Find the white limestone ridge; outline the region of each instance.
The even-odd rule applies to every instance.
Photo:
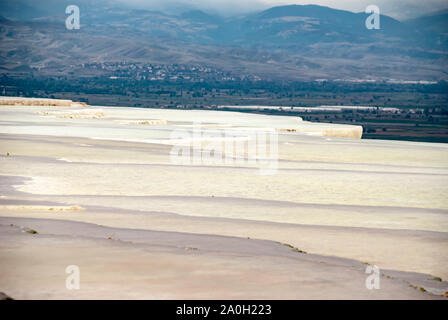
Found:
[[[69,107],[84,107],[89,106],[82,102],[74,102],[71,100],[56,99],[38,98],[11,97],[5,96],[0,96],[0,105],[7,106],[15,105],[18,106],[46,106]]]
[[[12,97],[4,97],[0,98],[0,106],[14,106],[23,107],[32,106],[33,112],[37,110],[39,116],[48,116],[52,118],[80,120],[85,119],[95,119],[107,122],[132,125],[165,126],[175,129],[180,127],[173,126],[172,123],[178,122],[178,126],[196,126],[199,120],[206,126],[219,130],[230,128],[237,130],[272,130],[282,134],[294,134],[343,138],[361,139],[363,131],[362,126],[346,124],[323,123],[304,121],[301,117],[283,116],[273,116],[226,111],[196,110],[173,110],[146,108],[116,107],[91,107],[84,103],[70,100]],[[38,107],[55,107],[52,111]],[[135,134],[135,130],[128,134]],[[114,132],[121,129],[117,127]]]

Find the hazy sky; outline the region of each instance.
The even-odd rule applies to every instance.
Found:
[[[348,10],[356,12],[364,11],[367,6],[373,4],[378,6],[382,13],[399,19],[411,16],[415,16],[434,11],[448,8],[448,0],[120,0],[129,3],[134,3],[147,8],[158,9],[165,7],[180,7],[185,4],[191,5],[204,10],[217,12],[225,14],[245,13],[265,9],[274,6],[289,4],[315,4],[327,6],[334,8]]]

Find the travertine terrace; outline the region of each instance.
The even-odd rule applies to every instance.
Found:
[[[322,298],[363,299],[443,299],[447,290],[448,266],[448,148],[447,144],[370,140],[361,140],[362,128],[356,126],[310,123],[297,118],[216,111],[192,111],[81,106],[68,101],[46,104],[45,100],[24,100],[0,100],[0,291],[19,299],[38,298],[207,299],[211,298],[308,299]],[[196,142],[194,132],[198,128],[215,136],[225,131],[233,133],[229,142],[242,141],[252,131],[278,134],[278,155],[276,171],[263,175],[257,165],[249,162],[199,163],[174,163],[171,157],[172,147]],[[65,268],[75,264],[81,269],[81,290],[70,291],[65,288]],[[365,285],[368,265],[375,265],[381,269],[381,290],[368,290]],[[181,130],[189,134],[190,139],[173,138],[173,132]],[[201,138],[201,143],[221,141]]]

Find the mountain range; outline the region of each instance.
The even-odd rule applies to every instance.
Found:
[[[69,72],[76,73],[76,67],[83,63],[128,61],[137,63],[190,64],[204,65],[239,74],[252,74],[264,79],[287,79],[310,80],[322,79],[367,80],[446,80],[448,76],[447,60],[448,54],[448,10],[402,22],[381,14],[380,30],[369,30],[365,27],[366,13],[357,13],[314,5],[295,5],[274,7],[270,9],[241,16],[224,17],[197,10],[174,13],[136,9],[123,5],[119,6],[113,1],[78,1],[81,15],[81,30],[69,30],[65,29],[65,8],[69,1],[48,0],[37,3],[28,0],[10,1],[0,0],[0,73],[27,73],[51,75],[59,75]]]

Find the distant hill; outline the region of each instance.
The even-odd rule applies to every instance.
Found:
[[[381,30],[368,30],[365,26],[366,14],[349,12],[316,5],[291,5],[272,8],[256,14],[237,20],[230,21],[221,27],[222,35],[233,43],[256,44],[261,46],[280,45],[300,45],[327,42],[343,41],[350,43],[354,43],[374,41],[378,39],[385,40],[389,37],[407,39],[412,35],[412,30],[398,21],[386,16],[381,16]]]
[[[406,24],[413,27],[421,30],[424,32],[432,32],[438,34],[448,34],[448,9],[441,11],[437,12],[414,19],[409,20],[405,21]]]
[[[63,74],[67,71],[67,66],[94,61],[123,61],[190,64],[202,64],[237,73],[252,73],[262,78],[325,79],[382,79],[433,80],[448,79],[446,60],[448,52],[447,11],[403,22],[381,15],[381,30],[367,30],[364,23],[368,15],[314,5],[281,6],[240,17],[221,17],[198,10],[189,10],[177,15],[156,11],[134,9],[118,6],[114,2],[103,0],[96,2],[84,0],[78,1],[81,11],[81,30],[71,31],[65,29],[64,21],[66,17],[63,7],[70,1],[43,0],[42,4],[27,0],[10,1],[0,0],[3,14],[6,18],[0,19],[0,68],[7,71],[37,69],[40,73]],[[20,4],[24,10],[19,10]]]

